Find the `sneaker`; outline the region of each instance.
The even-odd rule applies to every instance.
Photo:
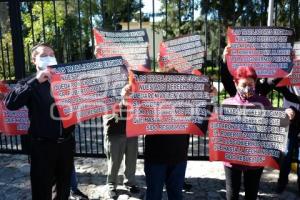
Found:
[[[135,194],[140,192],[140,188],[139,187],[135,185],[130,185],[132,186],[126,186],[126,187],[129,191],[131,193]]]
[[[88,196],[83,193],[78,189],[74,191],[71,191],[70,195],[71,199],[82,200],[88,200],[89,199]]]

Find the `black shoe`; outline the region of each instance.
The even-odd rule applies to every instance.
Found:
[[[185,182],[184,181],[183,190],[188,191],[190,191],[192,188],[192,184]]]
[[[135,194],[140,192],[140,188],[138,186],[134,185],[130,186],[126,186],[127,188],[130,192],[131,193]]]
[[[89,199],[87,195],[84,194],[78,189],[74,191],[71,191],[70,197],[73,198],[77,200],[77,199],[80,200],[88,200]]]

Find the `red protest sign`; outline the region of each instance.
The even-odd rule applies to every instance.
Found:
[[[51,81],[51,89],[64,127],[68,127],[80,122],[107,114],[111,113],[116,109],[118,109],[118,105],[121,99],[120,93],[122,88],[128,83],[128,78],[126,66],[122,57],[110,57],[112,58],[107,58],[71,63],[54,66],[52,66],[54,70]]]
[[[249,66],[254,67],[259,78],[266,78],[270,77],[273,78],[286,76],[292,70],[292,47],[294,39],[294,33],[293,29],[276,27],[235,27],[233,28],[228,28],[227,35],[228,43],[230,46],[228,49],[228,53],[226,56],[226,60],[228,68],[231,74],[234,75],[236,69],[240,66]]]
[[[213,114],[209,123],[209,147],[210,161],[223,161],[241,165],[250,166],[273,167],[271,168],[279,169],[281,159],[286,148],[288,129],[289,122],[287,118],[284,110],[274,109],[265,109],[253,107],[224,106],[215,108],[215,113]]]
[[[128,101],[129,105],[127,113],[127,120],[126,131],[128,137],[143,135],[166,134],[192,134],[203,135],[204,128],[207,124],[207,116],[209,116],[208,106],[208,102],[210,102],[209,87],[209,79],[205,76],[199,76],[187,74],[167,73],[149,73],[133,71],[133,76],[131,81],[132,89],[132,93]]]
[[[107,31],[99,31],[95,27],[93,31],[94,33],[94,37],[96,45],[95,49],[97,58],[103,58],[117,56],[122,56],[128,63],[130,69],[142,71],[151,71],[150,61],[149,54],[149,46],[148,37],[147,33],[145,29],[118,31],[111,32]]]
[[[295,42],[294,47],[294,53],[293,68],[290,74],[282,79],[277,85],[277,87],[285,86],[287,85],[300,86],[300,42]]]
[[[3,81],[0,81],[0,93],[3,94],[7,94],[10,90],[9,86]],[[0,99],[1,101],[2,99],[3,98]]]
[[[300,60],[294,60],[293,62],[293,66],[294,65],[292,70],[290,74],[289,74],[280,81],[276,86],[279,87],[290,85],[296,86],[300,86]]]
[[[183,73],[192,73],[193,70],[197,69],[201,69],[204,62],[204,55],[205,53],[204,48],[200,40],[200,35],[187,35],[189,36],[184,36],[162,42],[160,45],[159,60],[159,64],[160,68],[175,68],[178,72]]]
[[[28,117],[28,112],[27,108],[24,107],[16,111],[11,111],[6,108],[4,104],[3,100],[0,100],[0,132],[1,132],[6,135],[20,135],[27,134],[30,123]],[[3,82],[0,82],[0,91],[4,96],[11,90],[9,86]]]

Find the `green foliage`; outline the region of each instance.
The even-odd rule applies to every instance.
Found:
[[[93,0],[89,1],[77,0],[69,0],[65,1],[36,2],[22,3],[22,14],[24,38],[25,47],[32,47],[35,43],[44,42],[51,44],[56,51],[56,56],[60,62],[66,62],[91,58],[93,57],[92,43],[93,45],[92,30],[93,27],[100,27],[106,29],[113,29],[115,23],[128,20],[132,20],[133,15],[127,13],[134,13],[138,11],[141,5],[134,0],[121,0],[107,1]],[[27,55],[27,64],[29,59]]]
[[[207,51],[208,59],[217,61],[219,56],[226,44],[226,31],[229,26],[267,26],[267,17],[268,1],[261,1],[253,0],[249,1],[245,0],[193,0],[168,0],[166,5],[166,0],[161,0],[163,5],[161,11],[168,18],[164,17],[162,21],[157,24],[157,31],[163,31],[165,34],[165,38],[170,38],[194,32],[197,32],[204,37],[206,29],[207,33],[207,38],[202,38],[203,43],[207,39],[208,53]],[[295,28],[296,40],[299,40],[300,36],[299,5],[299,0],[278,0],[275,10],[276,14],[276,26],[291,27]],[[201,7],[201,14],[197,19],[193,19],[193,12],[200,12]]]
[[[115,25],[120,22],[129,22],[133,20],[131,19],[136,19],[140,17],[136,15],[137,11],[138,13],[143,6],[144,5],[139,3],[139,0],[107,0],[109,1],[104,1],[103,6],[103,10],[104,12],[102,16],[103,18],[103,25],[102,27],[107,30],[113,30],[115,29]]]

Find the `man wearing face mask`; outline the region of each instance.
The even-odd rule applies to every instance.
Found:
[[[5,99],[6,107],[11,110],[16,110],[24,106],[28,108],[30,122],[30,126],[28,132],[30,136],[31,144],[30,150],[31,164],[30,174],[31,178],[32,196],[32,200],[48,200],[52,199],[52,192],[53,180],[55,180],[56,188],[56,199],[63,200],[67,200],[70,193],[70,179],[73,166],[74,152],[74,148],[75,142],[72,133],[75,127],[63,128],[56,105],[50,91],[50,86],[51,72],[47,67],[57,64],[53,50],[48,44],[40,44],[32,48],[31,56],[32,62],[36,67],[37,73],[20,81],[15,88],[9,93]]]

